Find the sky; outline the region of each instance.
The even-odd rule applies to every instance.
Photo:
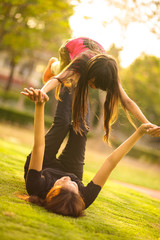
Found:
[[[98,41],[107,51],[113,43],[119,48],[124,47],[120,54],[121,66],[125,68],[129,66],[134,60],[140,56],[143,52],[149,55],[160,57],[160,39],[158,40],[155,34],[151,33],[149,29],[147,24],[134,22],[131,22],[125,30],[121,26],[116,20],[116,16],[124,14],[125,13],[121,10],[113,7],[109,7],[106,0],[81,0],[81,2],[76,5],[74,9],[75,11],[74,15],[70,19],[70,25],[73,33],[73,37],[88,37]],[[76,0],[71,2],[76,3]]]

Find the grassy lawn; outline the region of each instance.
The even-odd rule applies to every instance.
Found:
[[[151,198],[146,195],[137,192],[128,188],[119,185],[111,180],[114,179],[128,182],[156,189],[160,189],[160,180],[158,172],[148,168],[138,168],[136,165],[132,166],[124,161],[117,168],[113,173],[97,199],[86,211],[86,216],[78,219],[59,216],[48,212],[42,208],[25,202],[16,197],[17,193],[26,193],[23,177],[23,167],[26,156],[32,148],[23,144],[15,143],[4,139],[0,139],[0,240],[20,239],[27,240],[35,239],[37,240],[48,239],[65,240],[69,239],[80,240],[86,239],[123,240],[143,239],[144,240],[156,240],[160,239],[160,201]],[[87,160],[84,175],[84,183],[90,181],[98,167],[105,158],[101,155],[96,154],[91,151],[87,151],[86,158]]]

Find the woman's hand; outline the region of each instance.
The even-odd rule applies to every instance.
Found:
[[[160,127],[150,123],[144,123],[146,124],[142,124],[137,130],[138,131],[140,135],[148,134],[154,137],[160,137]]]
[[[21,94],[28,97],[30,100],[35,102],[36,103],[44,103],[48,101],[49,99],[48,95],[39,89],[35,89],[31,87],[31,88],[28,89],[28,88],[23,89],[26,91],[22,91]]]

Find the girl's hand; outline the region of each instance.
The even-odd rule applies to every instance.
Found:
[[[28,89],[27,88],[23,89],[26,91],[24,93],[22,90],[21,94],[27,96],[30,100],[35,102],[38,103],[44,103],[48,101],[49,99],[48,95],[39,89],[33,89],[32,87]]]
[[[149,123],[144,123],[146,124],[142,124],[137,130],[141,135],[148,134],[154,137],[160,137],[160,127],[157,126],[153,124]]]

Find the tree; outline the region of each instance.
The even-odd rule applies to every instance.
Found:
[[[72,13],[73,9],[72,5],[66,0],[57,1],[49,0],[44,1],[42,0],[34,0],[36,1],[26,0],[19,1],[17,0],[5,0],[0,2],[0,18],[1,22],[0,37],[0,50],[5,50],[10,54],[11,60],[11,70],[10,74],[9,81],[6,87],[7,91],[10,88],[16,64],[20,61],[21,57],[27,55],[31,58],[34,58],[36,52],[41,51],[49,52],[53,52],[57,51],[59,45],[60,45],[63,38],[68,38],[70,35],[70,30],[68,20]]]
[[[107,54],[108,54],[115,58],[115,59],[117,63],[119,68],[120,68],[120,52],[121,52],[123,48],[121,47],[122,48],[117,48],[115,44],[113,43],[110,48],[107,52]]]
[[[123,71],[121,71],[121,79],[123,80],[123,84],[128,92],[130,97],[135,100],[142,109],[147,118],[152,122],[158,125],[160,125],[160,119],[159,121],[160,111],[159,105],[160,101],[160,83],[159,79],[160,73],[160,59],[153,56],[148,56],[144,54],[139,58],[137,60],[136,58],[135,62],[126,69],[123,69]]]
[[[160,1],[158,0],[124,0],[118,1],[120,0],[114,0],[110,1],[106,0],[110,6],[114,6],[121,11],[117,15],[117,11],[114,20],[116,19],[121,25],[124,29],[125,28],[132,22],[138,22],[147,24],[148,28],[160,38]]]

